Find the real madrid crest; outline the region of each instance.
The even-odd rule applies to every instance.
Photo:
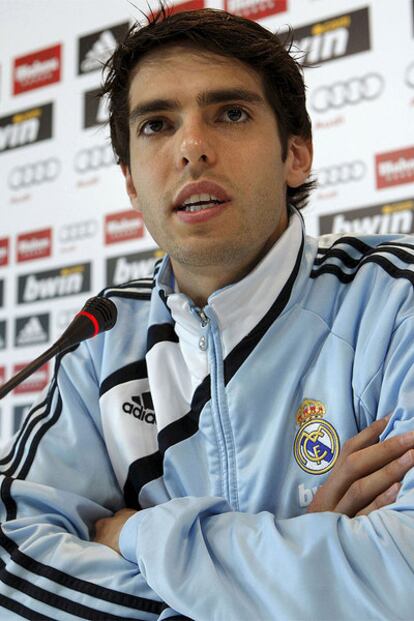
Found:
[[[310,399],[305,399],[296,412],[296,422],[299,427],[294,443],[294,455],[298,464],[304,471],[314,474],[321,474],[325,473],[331,469],[335,463],[339,454],[340,445],[338,435],[332,424],[322,418],[326,413],[326,408],[322,402]]]

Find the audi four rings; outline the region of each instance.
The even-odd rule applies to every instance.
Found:
[[[98,224],[97,220],[91,219],[88,220],[70,223],[61,226],[59,230],[59,240],[63,243],[71,243],[84,240],[93,237],[97,232],[98,228]]]
[[[347,105],[354,105],[366,101],[370,101],[379,97],[383,92],[385,83],[384,79],[379,73],[369,73],[362,76],[350,78],[349,80],[336,82],[332,84],[319,87],[312,93],[311,100],[311,106],[314,111],[323,113],[331,109],[339,109]]]
[[[106,144],[104,145],[96,145],[92,147],[81,150],[75,155],[74,165],[76,172],[81,173],[98,170],[100,168],[110,166],[116,163],[111,145]]]
[[[316,171],[318,182],[318,186],[321,188],[338,185],[339,184],[360,181],[365,175],[366,169],[366,165],[363,161],[358,160],[354,161],[341,163],[328,167],[322,168]]]
[[[61,165],[60,161],[56,158],[49,158],[44,160],[25,164],[12,169],[8,178],[8,185],[13,190],[17,190],[26,189],[33,185],[38,185],[42,183],[54,181],[60,173]]]

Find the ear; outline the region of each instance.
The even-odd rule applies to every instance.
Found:
[[[136,189],[132,177],[129,166],[125,162],[120,162],[120,166],[125,179],[126,190],[130,200],[131,205],[133,208],[138,210],[138,198]]]
[[[306,139],[299,136],[291,136],[288,140],[288,151],[285,163],[286,177],[286,182],[289,187],[297,187],[304,183],[308,177],[311,171],[313,156],[313,147],[311,139]]]

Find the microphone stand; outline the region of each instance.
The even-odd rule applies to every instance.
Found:
[[[58,341],[38,357],[26,366],[9,380],[0,387],[0,400],[4,397],[20,383],[22,382],[40,367],[56,355],[65,350],[60,348]]]

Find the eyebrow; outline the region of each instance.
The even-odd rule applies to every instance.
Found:
[[[205,107],[213,104],[224,103],[231,101],[243,101],[249,103],[254,103],[265,104],[264,98],[256,92],[241,88],[232,88],[230,89],[220,89],[202,92],[197,97],[197,102],[200,107]],[[175,111],[180,108],[180,104],[178,100],[157,98],[158,99],[151,100],[137,104],[129,114],[129,125],[133,124],[142,117],[150,113],[158,113],[162,111]]]

